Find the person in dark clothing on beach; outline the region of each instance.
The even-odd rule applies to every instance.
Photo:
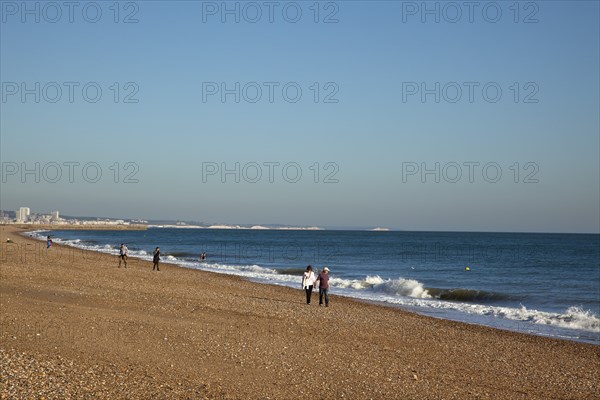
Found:
[[[306,300],[307,304],[311,304],[311,296],[316,278],[311,265],[309,265],[303,275],[302,284],[302,286],[306,293]]]
[[[51,248],[51,247],[53,243],[52,238],[51,240],[51,236],[48,235],[47,238],[47,249]]]
[[[160,271],[159,265],[160,259],[160,248],[158,247],[155,248],[153,255],[153,262],[154,266],[153,267],[153,271],[155,270]]]
[[[316,280],[319,284],[319,305],[321,306],[323,303],[323,296],[325,299],[325,303],[326,307],[329,307],[329,299],[328,295],[329,289],[329,268],[325,267],[321,273],[318,276]]]
[[[119,269],[121,266],[121,262],[124,262],[124,267],[127,268],[128,249],[126,245],[123,243],[122,242],[119,251],[119,258],[120,256],[119,263]]]

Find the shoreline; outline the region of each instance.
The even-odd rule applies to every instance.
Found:
[[[250,282],[237,277],[162,264],[160,273],[152,271],[152,262],[130,258],[130,268],[118,270],[116,256],[82,250],[68,259],[53,259],[38,250],[25,255],[8,252],[4,243],[7,235],[15,235],[16,231],[3,224],[0,236],[4,248],[0,270],[0,284],[2,368],[24,370],[21,375],[0,383],[0,395],[29,398],[33,387],[41,390],[49,398],[62,392],[80,397],[95,393],[102,396],[139,398],[154,395],[164,398],[294,398],[312,396],[319,398],[469,398],[599,398],[600,348],[594,345],[520,333],[420,315],[398,308],[332,295],[332,307],[306,306],[302,290]],[[45,389],[58,379],[28,385],[22,380],[42,378],[27,373],[28,369],[62,367],[66,375],[81,373],[77,366],[91,371],[88,378]],[[17,245],[40,244],[36,240],[18,235],[14,240]],[[46,376],[60,377],[60,370]]]
[[[389,301],[385,299],[378,299],[360,292],[355,293],[343,287],[335,290],[335,295],[359,302],[364,302],[383,307],[397,308],[409,312],[438,319],[443,319],[457,322],[538,336],[585,343],[589,343],[600,346],[600,333],[585,329],[573,328],[575,324],[581,322],[568,315],[571,310],[580,311],[576,306],[565,306],[562,313],[529,307],[525,308],[522,304],[520,309],[514,305],[508,305],[494,304],[489,306],[485,304],[467,303],[459,301],[455,303],[447,299],[448,304],[458,304],[464,307],[446,305],[441,307],[418,305]],[[276,279],[247,276],[243,274],[222,272],[196,265],[191,265],[189,260],[178,260],[163,261],[165,262],[183,268],[228,275],[239,276],[251,282],[263,284],[296,288],[296,284],[291,284],[289,280],[280,281]],[[521,318],[533,318],[534,322],[522,319],[499,316],[496,314],[507,313],[507,306],[509,311],[518,312],[523,310],[530,314]],[[93,250],[75,245],[67,245],[71,252],[85,250],[106,252],[99,250]],[[148,255],[133,255],[130,251],[130,257],[148,260]],[[478,307],[484,311],[472,312],[473,307]],[[557,321],[547,321],[552,318],[565,318]],[[424,287],[424,290],[443,290]],[[541,319],[541,324],[535,318]]]

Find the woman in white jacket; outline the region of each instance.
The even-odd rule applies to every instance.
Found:
[[[306,298],[307,304],[311,304],[311,296],[316,278],[311,265],[309,265],[303,275],[302,282],[302,286],[304,289],[306,293]]]

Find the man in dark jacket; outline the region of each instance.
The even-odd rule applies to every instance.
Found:
[[[329,307],[329,300],[328,296],[329,288],[329,268],[325,267],[322,272],[318,275],[317,280],[319,287],[319,305],[321,306],[323,303],[323,297],[325,297],[325,303],[326,307]]]

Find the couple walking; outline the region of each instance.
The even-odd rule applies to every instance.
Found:
[[[329,307],[329,299],[328,295],[329,289],[329,268],[325,267],[321,273],[316,277],[311,265],[309,265],[303,275],[302,285],[306,293],[306,298],[307,304],[311,304],[311,295],[316,282],[319,282],[319,305],[323,305],[323,298],[325,298],[325,303],[326,307]]]
[[[127,246],[123,243],[121,243],[121,245],[119,249],[119,268],[121,267],[121,263],[124,262],[125,269],[126,267],[127,269],[128,250]],[[153,253],[153,271],[155,270],[160,271],[159,265],[160,261],[160,248],[156,247]]]

